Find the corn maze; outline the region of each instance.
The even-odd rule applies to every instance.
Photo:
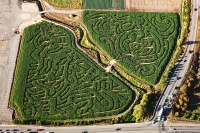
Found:
[[[122,12],[100,11],[83,11],[83,22],[87,28],[90,35],[100,49],[110,57],[117,60],[117,64],[130,74],[146,82],[155,84],[159,79],[163,71],[166,66],[173,51],[175,47],[176,39],[178,32],[179,19],[177,14],[169,13],[153,13],[131,12]]]
[[[70,31],[59,26],[54,25],[47,22],[41,22],[37,24],[30,26],[24,30],[24,36],[23,36],[18,59],[13,86],[11,100],[11,104],[17,111],[21,119],[28,120],[60,120],[80,118],[89,118],[109,116],[118,114],[123,112],[132,104],[135,97],[135,93],[130,88],[117,78],[110,74],[105,72],[102,68],[95,64],[93,60],[92,60],[80,50],[76,47],[73,34]]]

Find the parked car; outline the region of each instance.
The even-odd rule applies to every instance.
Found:
[[[21,32],[17,31],[14,31],[15,34],[19,34]]]
[[[194,8],[194,11],[197,11],[197,8]]]

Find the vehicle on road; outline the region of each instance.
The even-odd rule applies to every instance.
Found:
[[[154,120],[150,123],[155,124],[157,122]]]
[[[176,128],[171,128],[168,130],[172,131],[176,130]]]
[[[176,86],[175,88],[176,90],[180,89],[180,87]]]
[[[26,129],[23,131],[31,131],[31,129]]]
[[[189,53],[192,53],[193,51],[194,50],[189,50]]]
[[[197,11],[197,8],[194,8],[194,11]]]
[[[161,119],[163,112],[163,107],[161,107],[159,111],[157,117],[158,115],[158,121],[161,121]]]
[[[115,129],[116,131],[121,130],[121,128],[117,128]]]
[[[88,133],[88,131],[82,131],[82,133]]]

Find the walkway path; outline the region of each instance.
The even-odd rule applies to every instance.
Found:
[[[112,67],[116,62],[115,60],[111,60],[106,68],[105,67],[106,72],[109,72],[110,71]]]

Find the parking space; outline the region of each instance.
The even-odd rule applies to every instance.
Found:
[[[0,36],[0,104],[1,102],[0,111],[0,124],[7,124],[11,123],[12,119],[12,115],[13,111],[9,108],[8,107],[11,88],[12,83],[13,79],[14,69],[16,64],[16,60],[19,46],[20,37],[20,33],[15,33],[15,31],[18,31],[20,27],[23,23],[31,20],[35,17],[39,15],[39,12],[37,8],[35,8],[36,4],[32,4],[28,6],[27,5],[27,3],[24,7],[21,1],[20,3],[20,0],[1,0],[0,7],[1,5],[0,12],[0,31],[1,29]],[[31,9],[31,14],[30,12],[30,8],[29,11],[26,7],[34,7],[32,8]],[[23,31],[24,25],[21,30]],[[30,23],[25,26],[32,24]],[[23,11],[22,9],[23,6]]]

